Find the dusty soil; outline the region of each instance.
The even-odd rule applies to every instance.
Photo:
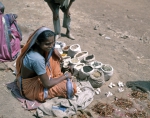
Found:
[[[117,84],[118,81],[121,81],[125,83],[130,80],[135,81],[139,80],[144,81],[149,81],[150,79],[150,39],[150,0],[136,0],[136,2],[133,0],[104,0],[102,1],[98,0],[94,0],[94,2],[90,0],[81,0],[83,1],[76,0],[70,10],[71,11],[72,19],[71,25],[72,29],[72,33],[76,38],[76,40],[71,40],[65,37],[63,37],[59,40],[64,42],[68,45],[75,44],[80,44],[82,50],[87,51],[91,54],[95,55],[96,59],[104,64],[110,64],[114,69],[114,73],[111,79],[104,84],[101,88],[101,93],[95,96],[93,103],[88,107],[88,109],[99,100],[107,103],[111,102],[114,98],[114,96],[123,97],[127,97],[130,91],[126,86],[125,91],[121,93],[118,93],[117,86],[112,89],[111,90],[108,86],[110,82]],[[50,10],[46,3],[42,0],[24,0],[0,0],[5,6],[5,13],[13,13],[18,14],[18,23],[22,31],[23,35],[23,39],[22,44],[24,44],[31,33],[38,28],[42,26],[47,26],[53,30],[52,15]],[[14,80],[15,78],[11,71],[5,71],[6,66],[7,66],[13,69],[13,62],[10,63],[1,63],[0,78],[0,89],[1,93],[0,100],[0,118],[32,118],[32,112],[27,111],[22,108],[20,103],[14,98],[10,91],[6,88],[5,84]],[[113,93],[112,97],[107,98],[105,93],[109,91]],[[61,23],[63,18],[60,10]],[[62,33],[65,34],[65,29],[62,28]],[[94,114],[97,118],[99,117],[95,114]]]

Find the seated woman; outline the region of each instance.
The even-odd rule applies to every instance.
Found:
[[[71,73],[68,72],[64,74],[61,72],[60,63],[60,55],[57,50],[54,49],[55,42],[54,37],[54,33],[49,29],[45,27],[41,27],[32,34],[23,48],[22,48],[20,56],[18,57],[16,62],[17,78],[17,84],[20,89],[21,94],[25,96],[27,99],[32,100],[45,101],[45,99],[56,97],[62,97],[67,98],[67,90],[66,86],[67,80],[65,79],[71,78]],[[76,87],[75,83],[72,83],[73,87],[73,94],[77,93],[76,92]]]

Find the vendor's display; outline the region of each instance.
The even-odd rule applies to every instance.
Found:
[[[74,66],[80,63],[80,60],[77,58],[73,58],[71,59],[69,64],[71,68],[74,68]]]
[[[84,58],[84,63],[86,63],[88,65],[92,64],[90,63],[94,61],[95,61],[95,55],[91,54],[85,57]]]
[[[111,82],[108,86],[110,88],[112,88],[116,86],[115,84]]]
[[[96,95],[100,94],[100,87],[107,81],[112,77],[113,73],[113,67],[109,64],[104,64],[100,61],[96,60],[95,56],[94,54],[90,54],[86,51],[82,51],[82,50],[79,44],[67,45],[63,45],[64,43],[58,41],[57,44],[62,45],[59,47],[62,47],[62,51],[63,53],[61,54],[63,59],[63,62],[61,63],[62,71],[63,73],[67,71],[70,71],[75,79],[76,77],[75,81],[79,82],[84,81],[89,81],[89,82],[94,89],[95,89],[95,93]],[[124,90],[123,85],[122,87],[120,83],[118,83],[118,90],[119,92],[123,92]],[[106,97],[114,96],[112,95],[115,93],[111,93],[111,91],[106,91],[108,92],[105,92]],[[114,86],[115,88],[115,84],[111,82],[109,86],[108,87],[112,89]],[[78,92],[79,93],[80,93],[79,89]]]
[[[113,95],[113,93],[112,93],[109,91],[105,93],[106,97],[114,96]]]
[[[67,44],[61,41],[56,41],[55,45],[60,45],[61,49],[63,49],[66,45]]]
[[[64,63],[66,66],[66,62],[68,65],[71,59],[71,57],[69,56],[67,56],[63,58]]]
[[[61,46],[57,44],[55,44],[55,49],[57,49],[60,54],[64,54],[63,53]]]
[[[77,76],[78,77],[79,72],[82,67],[86,65],[83,63],[78,63],[80,64],[76,64],[73,69],[74,71],[73,72],[73,76]]]
[[[61,63],[62,70],[63,72],[68,71],[69,68],[71,68],[73,76],[75,76],[76,77],[78,81],[89,81],[94,88],[98,88],[102,86],[105,81],[107,81],[112,77],[113,73],[113,68],[112,66],[108,64],[104,64],[101,62],[95,59],[95,55],[94,54],[90,54],[90,56],[87,51],[82,51],[80,46],[79,44],[67,45],[65,44],[62,49],[63,53],[62,55],[63,59],[63,63]],[[58,41],[57,44],[61,44],[62,45],[63,43]]]
[[[62,47],[63,53],[68,54],[68,49],[69,51],[70,46],[66,45],[68,46],[65,46],[63,49]]]
[[[66,56],[68,55],[64,53],[60,55],[62,56],[62,58],[68,57]]]
[[[94,69],[90,66],[87,65],[83,66],[79,72],[79,79],[82,80],[87,80],[87,76],[88,78],[92,72],[93,74]]]
[[[100,88],[96,88],[95,91],[95,92],[97,95],[100,94],[101,90]]]
[[[123,109],[128,109],[133,107],[133,102],[127,99],[121,98],[117,98],[115,102],[114,100],[114,104],[118,107],[122,108]]]
[[[68,57],[69,55],[72,59],[76,53],[81,52],[81,49],[79,44],[74,44],[70,46],[68,52]]]
[[[112,77],[113,73],[113,67],[111,65],[107,64],[103,64],[100,69],[101,70],[103,71],[105,79],[105,81],[107,81]]]
[[[100,115],[100,116],[107,117],[111,116],[113,114],[114,110],[113,106],[108,104],[99,102],[100,103],[95,104],[92,109],[92,110]]]
[[[74,57],[80,59],[78,60],[83,60],[84,58],[84,57],[88,56],[88,52],[86,51],[82,51],[76,54],[75,55]]]
[[[148,98],[148,94],[144,92],[135,90],[136,91],[132,91],[131,96],[134,98],[142,100],[146,100]]]
[[[105,81],[104,80],[104,76],[103,72],[98,70],[94,70],[90,75],[88,78],[88,79],[91,84],[93,88],[97,88],[102,86]]]
[[[94,60],[96,61],[91,62],[91,66],[96,69],[97,69],[101,68],[103,64],[101,62]]]
[[[125,116],[126,116],[130,118],[148,118],[147,113],[144,111],[137,111],[133,113],[132,111],[132,113],[128,112],[126,112]]]

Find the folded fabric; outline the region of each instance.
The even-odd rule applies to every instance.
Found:
[[[126,84],[127,87],[130,88],[135,89],[135,90],[139,89],[145,92],[150,92],[150,81],[128,81]]]
[[[149,94],[148,99],[150,99],[150,81],[130,81],[126,82],[126,85],[127,87],[132,89],[133,90],[138,90],[138,89],[144,92],[147,92]]]
[[[7,88],[11,90],[11,91],[15,96],[22,104],[25,109],[30,110],[36,109],[36,111],[35,116],[39,117],[43,117],[45,115],[61,117],[67,117],[76,114],[77,110],[81,110],[86,108],[93,100],[95,93],[93,88],[89,82],[83,82],[77,83],[78,87],[80,87],[81,91],[81,92],[76,94],[72,99],[61,98],[55,97],[46,101],[45,103],[41,103],[37,101],[31,101],[25,98],[20,94],[19,89],[17,85],[16,81],[12,82],[7,84]]]
[[[89,81],[82,81],[84,82],[79,82],[78,81],[77,86],[80,88],[81,92],[76,94],[77,100],[78,109],[80,110],[81,108],[81,110],[86,108],[93,100],[93,98],[95,94],[95,92]]]
[[[95,94],[94,90],[90,83],[87,81],[88,82],[83,82],[77,83],[78,87],[80,87],[81,91],[82,92],[78,93],[71,99],[60,98],[56,97],[52,99],[48,100],[44,103],[39,106],[36,111],[36,114],[34,114],[38,117],[44,117],[42,116],[47,115],[57,117],[70,117],[72,115],[76,114],[77,110],[81,110],[86,108],[93,100],[93,98]]]

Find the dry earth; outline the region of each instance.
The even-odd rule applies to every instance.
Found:
[[[89,107],[89,108],[99,100],[105,102],[110,102],[115,98],[113,97],[106,98],[105,93],[110,90],[115,96],[122,97],[127,97],[130,91],[131,90],[125,87],[125,92],[119,93],[116,87],[112,89],[108,88],[109,83],[112,82],[116,84],[119,80],[125,83],[130,80],[135,81],[139,80],[146,81],[150,81],[150,24],[150,1],[148,0],[110,0],[94,0],[94,2],[90,0],[81,0],[83,1],[76,0],[71,8],[72,20],[71,24],[72,28],[72,32],[77,39],[73,41],[63,36],[60,40],[64,42],[69,45],[74,44],[80,44],[82,50],[87,51],[91,54],[94,54],[97,60],[103,63],[112,65],[114,69],[114,73],[112,78],[104,84],[101,88],[101,93],[95,96],[93,103]],[[23,39],[22,44],[26,42],[27,38],[33,31],[42,26],[46,26],[53,29],[52,16],[51,12],[49,8],[46,3],[42,0],[4,0],[0,0],[5,6],[5,13],[13,13],[18,14],[18,23],[22,31],[23,35]],[[32,112],[27,111],[22,108],[20,103],[14,98],[10,92],[6,87],[5,84],[14,80],[15,78],[11,71],[5,71],[5,65],[13,69],[12,65],[13,62],[10,63],[0,64],[0,94],[0,118],[32,118]],[[95,26],[97,26],[97,30],[93,30]],[[65,33],[65,31],[62,27],[62,33]],[[105,39],[105,37],[109,37],[112,39]],[[99,118],[95,113],[95,118]],[[60,11],[61,17],[62,22],[62,14]]]

